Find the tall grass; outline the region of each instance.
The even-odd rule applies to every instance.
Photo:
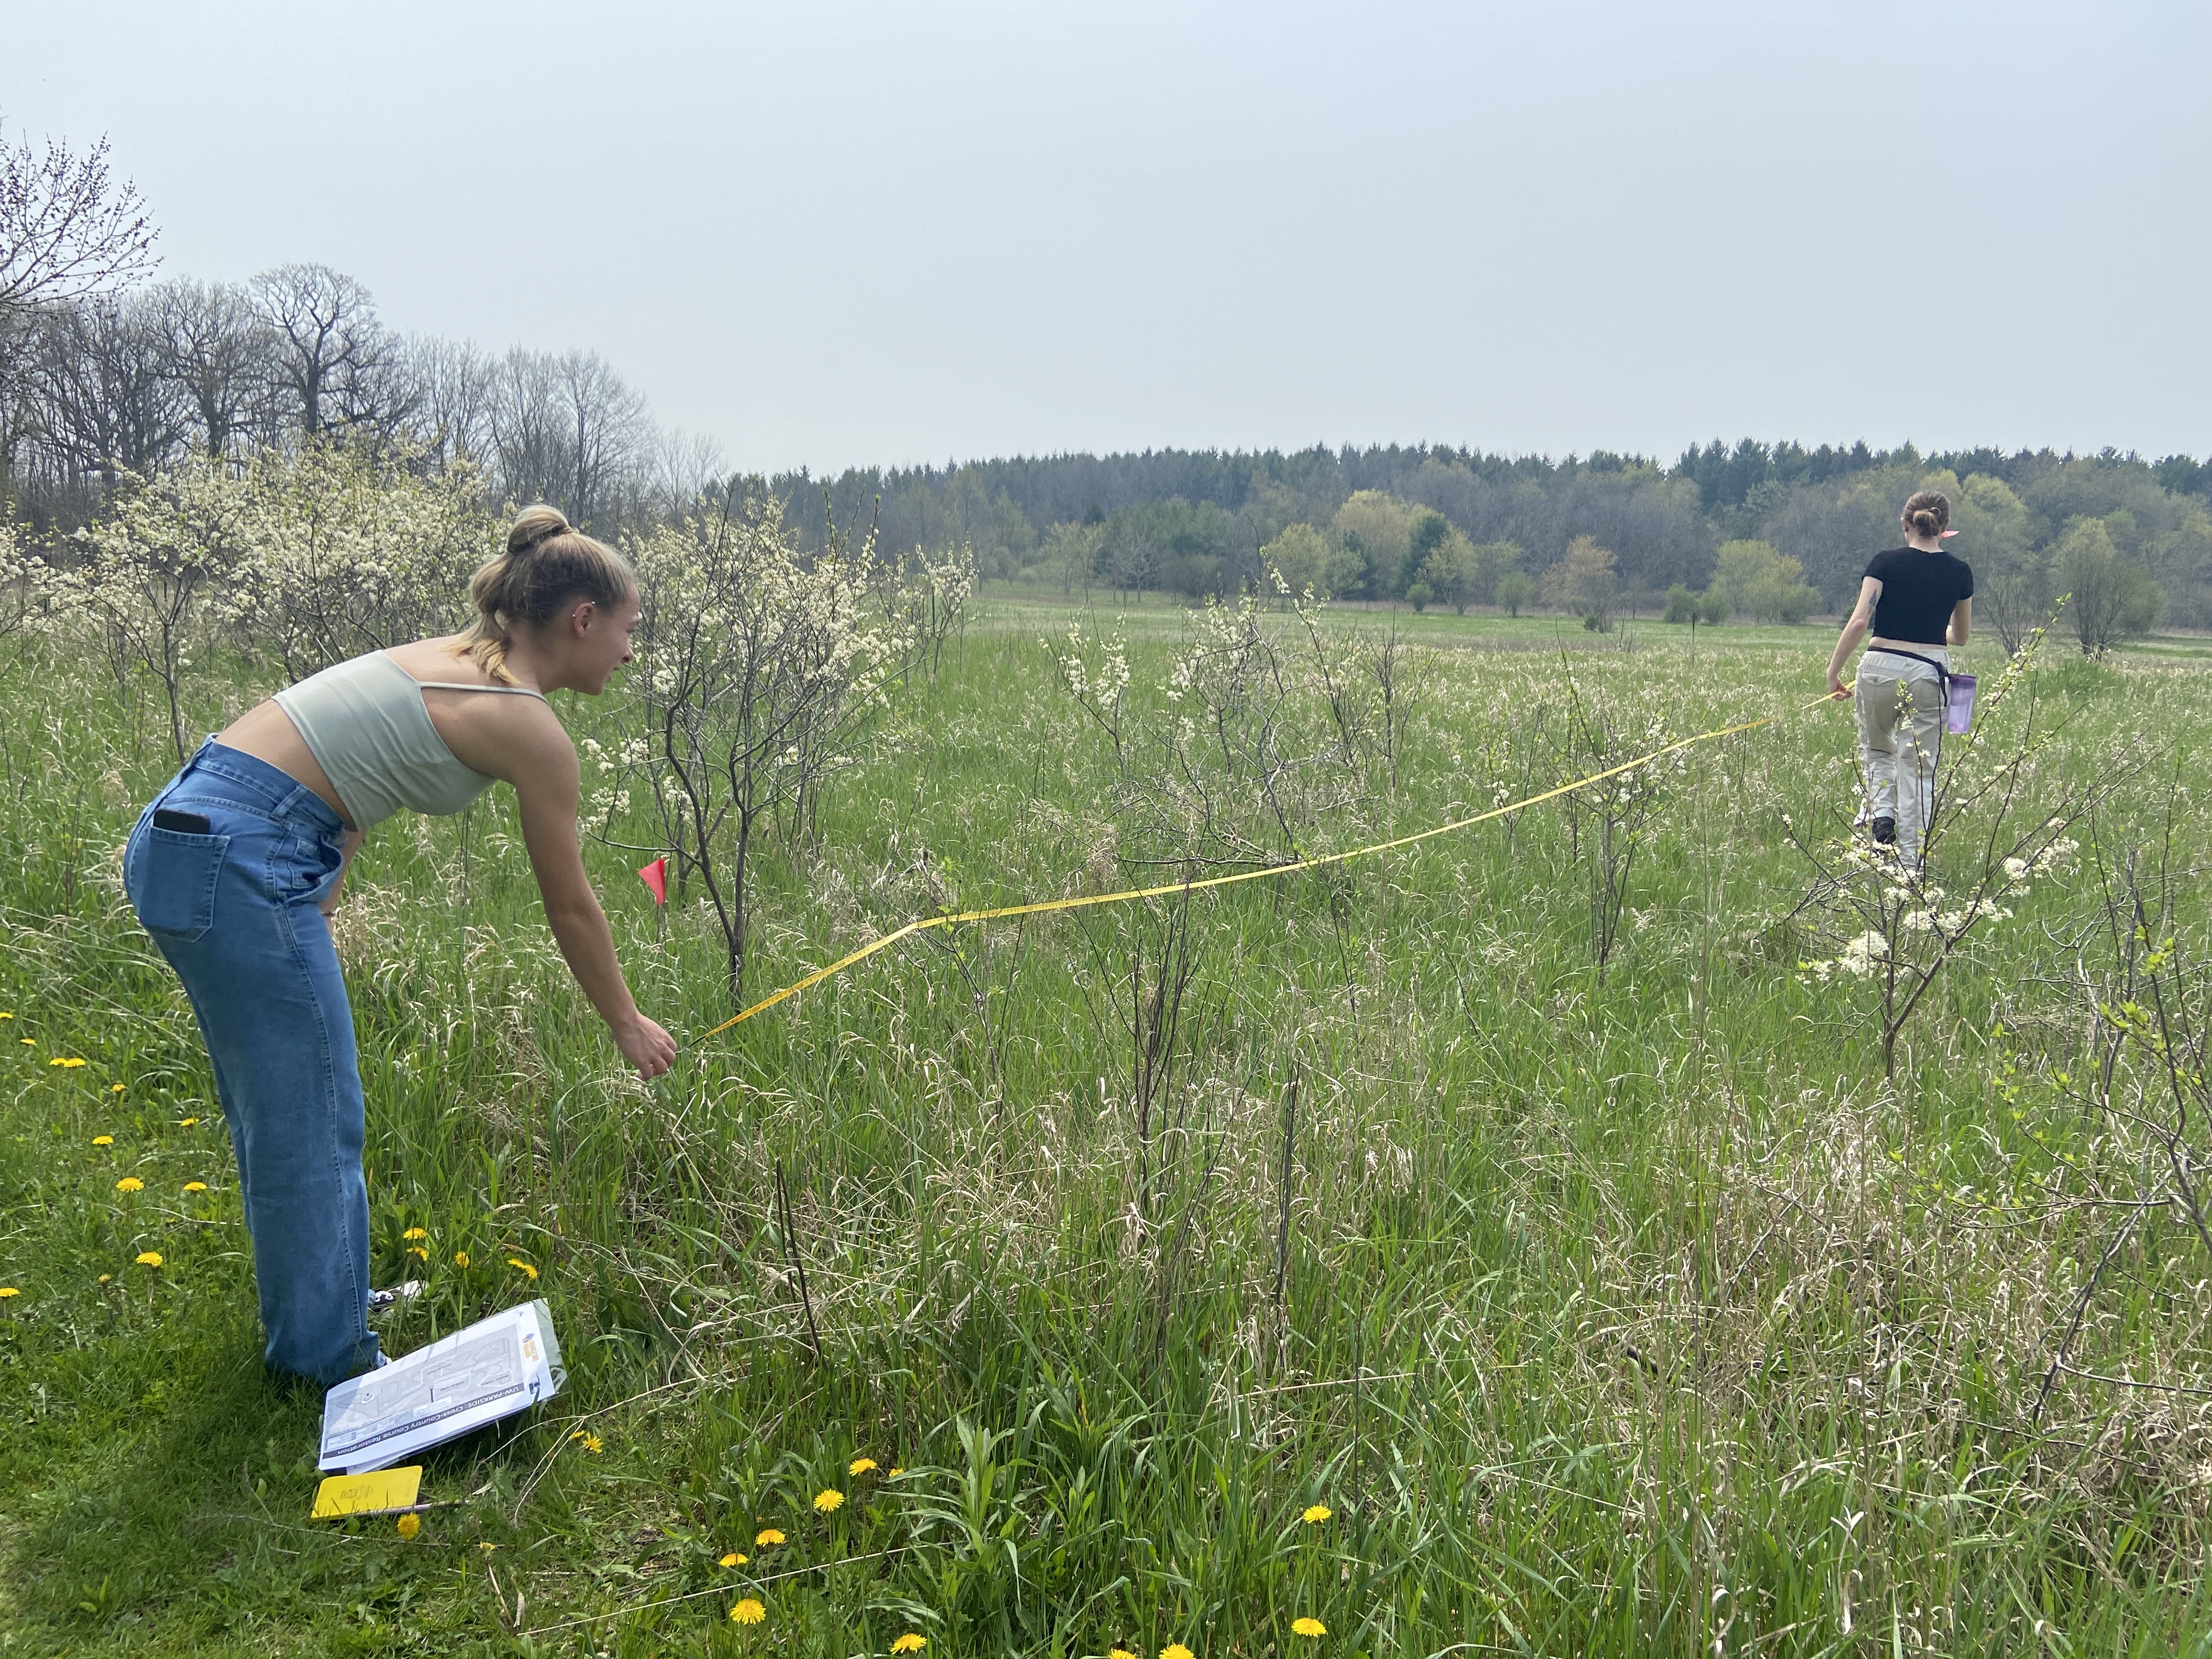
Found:
[[[1805,982],[1810,866],[1791,842],[1842,835],[1853,803],[1848,717],[1828,708],[1698,751],[1659,779],[1615,919],[1594,912],[1588,834],[1555,807],[1346,871],[915,940],[702,1048],[653,1086],[628,1079],[552,951],[504,791],[458,819],[394,821],[369,839],[337,924],[361,1032],[378,1273],[430,1285],[385,1328],[401,1351],[534,1291],[552,1302],[574,1381],[544,1411],[430,1455],[422,1533],[307,1525],[318,1400],[263,1379],[235,1182],[189,1011],[117,895],[117,846],[167,766],[156,711],[53,659],[9,667],[0,866],[9,1087],[1,1109],[0,1385],[0,1628],[15,1652],[879,1653],[912,1630],[936,1653],[1607,1653],[2198,1651],[2212,1441],[2205,1413],[2208,1265],[2192,1232],[2154,1205],[2101,1275],[2074,1346],[2073,1374],[2035,1413],[2051,1352],[2135,1178],[2071,1084],[2097,1058],[2104,866],[2172,830],[2168,868],[2202,868],[2206,825],[2185,773],[2212,726],[2212,684],[2188,665],[2041,667],[2045,789],[2148,757],[2086,832],[2082,860],[1946,969],[1884,1083],[1871,987]],[[825,803],[819,844],[770,849],[751,982],[785,981],[919,913],[1120,884],[1113,768],[1068,707],[1029,607],[977,629],[902,695],[872,757]],[[1616,731],[1691,730],[1805,702],[1825,641],[1684,653],[1669,629],[1570,657],[1428,618],[1399,776],[1322,831],[1330,847],[1420,827],[1563,779],[1569,687]],[[590,858],[647,1012],[695,1033],[728,1012],[719,938],[690,894],[659,926],[630,855]],[[1139,988],[1180,973],[1174,1069],[1139,1115]],[[256,693],[244,677],[195,686],[203,727]],[[1139,683],[1164,672],[1166,623],[1132,644]],[[577,703],[571,729],[614,739],[619,708]],[[2181,883],[2180,938],[2203,948],[2203,902]]]

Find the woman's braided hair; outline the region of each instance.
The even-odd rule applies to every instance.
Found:
[[[471,579],[470,597],[478,614],[458,641],[457,653],[474,656],[494,680],[513,684],[504,662],[514,629],[520,624],[544,625],[551,622],[572,602],[583,599],[611,610],[635,595],[638,586],[629,563],[612,548],[574,529],[556,508],[540,504],[522,511],[510,529],[504,553],[482,565]]]

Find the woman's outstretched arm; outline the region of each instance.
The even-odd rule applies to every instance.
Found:
[[[574,746],[549,712],[547,719],[525,721],[520,751],[514,756],[510,775],[518,792],[525,842],[558,947],[581,989],[607,1024],[622,1053],[644,1078],[658,1077],[672,1066],[677,1047],[666,1030],[639,1012],[619,967],[607,921],[581,863],[577,823],[580,772]]]

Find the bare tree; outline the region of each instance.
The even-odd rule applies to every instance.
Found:
[[[188,401],[198,422],[197,444],[210,456],[222,456],[235,435],[271,435],[270,400],[274,341],[245,289],[235,284],[176,278],[148,289],[145,298],[165,351],[164,374]]]
[[[635,492],[647,463],[652,428],[644,402],[598,354],[574,350],[556,356],[515,347],[501,362],[493,380],[489,430],[498,483],[512,501],[544,500],[560,507],[572,522],[585,524],[617,514]]]
[[[0,142],[0,316],[86,298],[147,275],[158,261],[151,248],[157,234],[133,183],[113,181],[108,167],[108,144],[104,137],[81,155],[50,137],[41,154],[26,139],[12,148]]]
[[[292,263],[276,267],[252,278],[252,290],[258,314],[273,334],[275,379],[289,392],[298,410],[301,429],[310,436],[363,417],[364,410],[382,407],[385,389],[380,384],[397,349],[375,314],[371,294],[358,280],[319,264]]]
[[[412,413],[415,434],[428,459],[441,465],[456,459],[482,460],[492,453],[492,412],[495,379],[501,367],[471,341],[452,342],[430,335],[414,335],[406,339],[401,352],[418,397]]]
[[[72,479],[95,477],[112,489],[122,471],[148,474],[173,460],[185,439],[188,417],[185,401],[167,374],[164,341],[146,298],[134,295],[119,298],[105,296],[44,307],[36,323],[29,377],[38,419],[37,441],[49,449],[64,476]]]

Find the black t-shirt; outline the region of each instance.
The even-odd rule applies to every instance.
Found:
[[[1969,565],[1942,549],[1930,552],[1904,546],[1876,554],[1863,574],[1882,583],[1873,618],[1872,633],[1877,637],[1940,646],[1947,643],[1948,625],[1955,604],[1973,595],[1973,580]]]

